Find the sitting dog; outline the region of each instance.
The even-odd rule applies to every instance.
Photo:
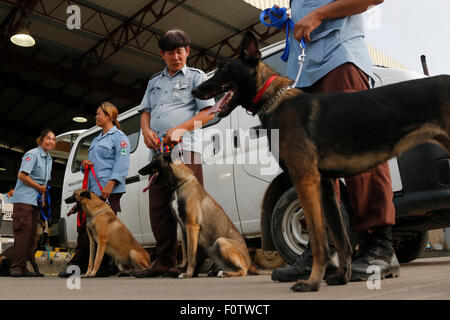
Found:
[[[32,256],[28,260],[31,264],[35,273],[39,278],[44,276],[40,271],[36,261],[35,254],[38,248],[40,243],[41,237],[44,233],[46,226],[45,221],[39,219],[34,240],[35,246]],[[11,260],[14,253],[15,247],[13,245],[0,254],[0,276],[11,276],[9,271],[11,264]]]
[[[201,185],[188,167],[179,159],[172,161],[170,153],[154,156],[150,164],[138,171],[142,175],[152,174],[149,182],[150,186],[162,179],[174,193],[171,202],[171,209],[182,229],[182,240],[183,260],[179,268],[187,268],[185,273],[180,274],[179,278],[191,278],[194,274],[197,261],[198,248],[214,262],[217,276],[244,276],[248,273],[253,274],[269,274],[252,264],[244,238],[239,232],[221,207],[206,191]]]
[[[86,226],[90,242],[90,255],[87,272],[83,277],[95,277],[100,266],[105,252],[115,259],[115,262],[121,272],[128,272],[136,270],[137,268],[146,269],[150,267],[150,257],[148,253],[136,240],[127,228],[117,217],[113,210],[93,192],[82,189],[75,190],[73,195],[65,200],[66,203],[77,203],[85,213],[87,218]]]
[[[339,271],[326,279],[329,285],[345,284],[349,281],[351,273],[351,248],[335,196],[332,179],[354,175],[362,172],[422,143],[431,141],[440,144],[448,153],[450,149],[450,76],[445,75],[393,84],[374,89],[352,93],[318,94],[308,94],[297,88],[290,88],[291,80],[278,74],[260,60],[261,56],[256,38],[251,32],[247,32],[243,39],[239,58],[222,63],[213,76],[193,90],[194,97],[201,99],[209,99],[223,92],[228,91],[210,112],[219,112],[218,117],[225,117],[239,105],[260,118],[263,128],[279,130],[279,141],[268,141],[275,156],[279,155],[280,166],[289,176],[297,192],[306,219],[313,256],[312,272],[308,280],[298,280],[291,289],[295,291],[317,291],[323,278],[329,258],[326,224],[337,250],[339,259]]]

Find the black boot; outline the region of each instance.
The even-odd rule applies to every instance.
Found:
[[[365,237],[359,244],[359,249],[356,256],[352,261],[351,271],[352,269],[351,281],[365,281],[370,277],[376,273],[373,272],[379,273],[380,279],[383,279],[387,277],[398,277],[400,272],[400,266],[394,251],[391,231],[391,227],[377,227],[373,233]],[[375,271],[372,266],[379,267]]]
[[[304,252],[299,256],[297,258],[293,265],[288,266],[274,269],[272,273],[271,279],[274,281],[285,282],[293,282],[299,280],[304,280],[309,278],[312,269],[313,257],[311,249],[309,243]],[[337,270],[337,266],[330,261],[327,267],[326,274],[334,274]],[[333,252],[335,250],[329,250]]]

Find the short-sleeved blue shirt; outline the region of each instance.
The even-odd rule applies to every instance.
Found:
[[[88,159],[93,163],[93,167],[97,177],[103,189],[105,187],[109,180],[116,180],[116,183],[112,191],[112,194],[119,193],[124,193],[126,190],[125,181],[129,170],[130,158],[130,144],[127,136],[114,125],[110,130],[103,135],[102,132],[92,140],[88,153]],[[101,196],[101,191],[91,171],[89,174],[88,183],[88,189],[100,196]],[[82,168],[82,172],[84,172],[84,168]]]
[[[312,85],[331,71],[341,65],[349,62],[354,64],[370,77],[373,77],[372,63],[365,39],[364,26],[363,19],[361,14],[341,18],[324,20],[321,25],[311,32],[311,41],[306,44],[306,57],[304,62],[303,69],[297,87],[308,87]],[[291,0],[291,15],[294,23],[304,18],[307,14],[316,9],[334,1],[335,0]],[[293,30],[289,37],[290,45],[290,51],[287,68],[287,76],[293,80],[296,78],[298,70],[298,57],[300,50],[298,41],[293,38]]]
[[[32,180],[40,185],[47,185],[48,181],[50,180],[52,167],[52,159],[50,155],[44,151],[42,147],[37,147],[26,152],[22,159],[19,172],[27,173]],[[36,198],[39,193],[35,188],[28,186],[22,182],[22,180],[18,179],[14,190],[13,203],[23,203],[37,206],[37,202]]]
[[[201,70],[185,66],[171,77],[167,67],[161,72],[154,75],[149,81],[145,94],[138,110],[140,112],[147,111],[151,114],[150,128],[154,131],[161,137],[170,129],[190,119],[203,109],[211,106],[215,103],[214,99],[202,100],[195,98],[192,94],[192,89],[196,87],[208,78],[206,74]],[[183,134],[183,149],[197,152],[201,152],[201,132],[197,130]],[[154,153],[150,152],[150,159]]]

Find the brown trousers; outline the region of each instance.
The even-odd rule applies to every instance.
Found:
[[[172,193],[162,180],[157,183],[152,185],[149,191],[149,207],[151,227],[156,241],[156,246],[154,254],[156,255],[154,266],[159,265],[170,268],[177,266],[177,252],[178,248],[177,237],[177,221],[171,211],[169,204],[172,197]],[[203,187],[203,174],[201,162],[201,155],[197,153],[188,151],[184,151],[185,164],[193,171],[194,175],[199,181]],[[187,159],[191,159],[189,164]]]
[[[35,245],[35,237],[40,214],[38,206],[22,203],[13,203],[13,217],[14,251],[11,260],[10,272],[15,271],[25,271],[27,261],[34,253]]]
[[[86,273],[89,261],[90,251],[89,236],[86,227],[86,222],[81,227],[77,227],[77,244],[74,255],[68,264],[72,265],[76,265],[80,267],[80,271],[82,274]],[[122,197],[122,193],[118,194],[111,194],[109,200],[110,205],[112,209],[115,213],[121,212],[120,203],[120,198]],[[101,272],[106,270],[111,259],[110,256],[105,253],[105,254],[100,267],[99,270]]]
[[[387,162],[386,162],[355,176],[351,177],[345,179],[349,200],[353,214],[352,220],[353,228],[358,235],[365,235],[373,228],[378,226],[395,225],[395,209],[393,203],[393,195],[389,167]],[[366,90],[370,88],[367,75],[364,73],[352,63],[346,63],[333,70],[309,88],[303,88],[306,92],[316,93],[352,92]],[[339,197],[339,188],[337,183],[337,194]]]

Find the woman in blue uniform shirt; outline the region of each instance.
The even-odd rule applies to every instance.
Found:
[[[98,136],[92,140],[88,153],[88,159],[82,162],[82,173],[86,164],[92,166],[102,189],[102,191],[98,185],[93,175],[91,170],[89,174],[88,183],[88,189],[96,194],[106,201],[107,200],[112,209],[116,214],[121,211],[120,204],[120,199],[126,190],[125,185],[125,181],[129,170],[130,152],[129,139],[120,129],[120,125],[117,119],[118,115],[118,110],[114,105],[108,102],[103,102],[96,112],[96,125],[102,129]],[[78,234],[76,252],[69,264],[79,266],[82,274],[86,272],[89,258],[89,240],[85,224],[77,228]],[[107,276],[116,272],[117,270],[109,268],[110,257],[105,254],[97,276]],[[64,271],[59,273],[59,277],[67,277],[71,275]]]
[[[120,125],[117,119],[118,115],[118,110],[114,105],[108,102],[103,102],[97,110],[95,119],[96,125],[102,128],[101,133],[92,140],[88,153],[88,159],[82,162],[83,172],[85,164],[92,165],[103,190],[100,189],[91,171],[89,174],[88,189],[100,196],[104,199],[108,199],[112,208],[116,213],[120,211],[120,199],[125,190],[125,180],[129,170],[130,153],[129,140],[127,136],[120,130]]]
[[[13,229],[15,250],[11,260],[10,275],[16,277],[22,277],[39,276],[34,273],[30,272],[26,269],[26,263],[28,259],[34,252],[35,245],[34,241],[38,222],[39,222],[39,211],[37,201],[38,194],[42,194],[44,200],[48,181],[50,180],[52,167],[52,159],[49,153],[55,146],[55,134],[51,129],[45,129],[37,140],[38,147],[26,152],[22,159],[14,192],[13,199]]]

